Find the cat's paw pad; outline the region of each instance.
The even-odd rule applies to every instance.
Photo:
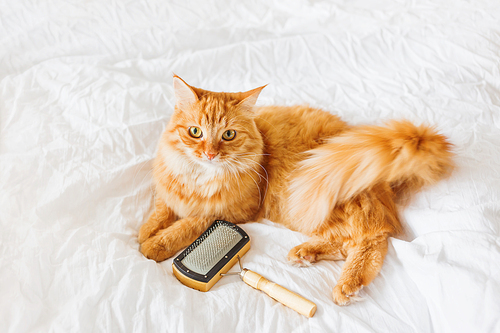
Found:
[[[361,301],[364,299],[358,295],[364,286],[359,283],[353,282],[349,282],[347,283],[340,283],[335,286],[333,290],[333,299],[336,304],[340,306],[345,306],[357,301]]]
[[[316,254],[312,252],[305,247],[301,245],[299,245],[291,250],[288,255],[287,258],[289,264],[300,267],[306,267],[311,266],[315,261],[316,263]]]
[[[158,262],[165,260],[172,256],[172,252],[163,243],[160,238],[155,236],[147,239],[141,245],[140,251],[146,258],[154,260]]]

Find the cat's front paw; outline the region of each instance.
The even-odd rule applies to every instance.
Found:
[[[168,237],[157,236],[153,236],[144,241],[141,245],[140,251],[146,258],[154,260],[160,262],[167,259],[171,257],[177,252],[173,249],[172,242],[168,240]]]
[[[337,305],[342,306],[348,305],[354,302],[364,300],[358,296],[359,291],[363,288],[363,284],[353,280],[345,282],[340,282],[334,287],[333,292],[333,300]]]

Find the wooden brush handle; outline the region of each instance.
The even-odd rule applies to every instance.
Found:
[[[277,301],[288,307],[307,317],[312,317],[317,309],[316,304],[289,290],[275,283],[271,282],[260,275],[250,270],[244,269],[241,274],[243,281],[254,288],[264,292]]]

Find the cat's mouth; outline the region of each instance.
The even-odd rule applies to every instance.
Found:
[[[220,165],[222,161],[220,155],[214,156],[211,157],[213,158],[210,158],[203,154],[199,160],[199,162],[203,165],[209,166],[212,167]]]

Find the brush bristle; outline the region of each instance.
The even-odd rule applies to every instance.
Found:
[[[217,223],[208,230],[194,243],[188,248],[188,253],[181,262],[188,269],[199,274],[204,275],[208,273],[243,237],[235,230],[229,226],[221,223]]]

